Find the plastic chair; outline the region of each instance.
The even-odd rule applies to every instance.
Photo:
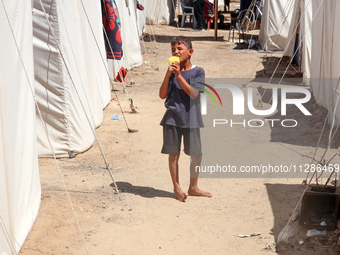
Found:
[[[215,8],[212,8],[212,7],[209,1],[205,0],[205,7],[204,14],[204,18],[207,22],[207,30],[210,30],[211,22],[214,19],[215,15]]]
[[[181,27],[184,27],[184,24],[186,20],[186,16],[189,16],[189,23],[191,27],[191,18],[193,18],[193,27],[196,27],[196,20],[194,14],[194,7],[192,6],[188,6],[184,5],[182,0],[179,2],[181,2],[182,14]]]
[[[243,40],[244,42],[244,30],[242,29],[237,29],[237,27],[240,27],[240,24],[236,24],[241,21],[238,21],[237,18],[239,14],[239,10],[237,9],[233,12],[230,13],[231,17],[230,29],[229,32],[228,41],[230,41],[231,34],[231,30],[233,35],[232,38],[232,42],[234,42],[235,34],[235,30],[238,30],[239,34],[238,36],[239,40],[239,44],[241,41],[240,42],[241,36],[241,32],[242,34]]]

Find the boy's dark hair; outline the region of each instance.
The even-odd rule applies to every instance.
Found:
[[[183,43],[187,48],[188,50],[191,49],[192,49],[192,44],[190,39],[184,36],[178,36],[174,37],[171,41],[171,45],[175,45],[176,43],[181,44]]]

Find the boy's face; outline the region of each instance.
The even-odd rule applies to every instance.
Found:
[[[193,53],[193,49],[188,49],[185,44],[181,43],[182,44],[175,43],[177,44],[171,45],[172,56],[178,56],[180,58],[180,62],[186,62],[190,57]]]

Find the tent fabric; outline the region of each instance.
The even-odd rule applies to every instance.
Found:
[[[107,105],[110,99],[110,90],[105,61],[105,47],[102,32],[98,33],[102,28],[100,2],[95,6],[91,8],[90,1],[83,1],[87,9],[91,24],[94,28],[95,33],[100,35],[97,43],[100,48],[100,55],[90,28],[84,11],[78,0],[64,0],[60,1],[48,0],[42,1],[56,36],[66,63],[66,66],[59,52],[54,38],[46,20],[39,0],[34,0],[33,30],[35,81],[35,87],[38,104],[42,112],[43,120],[37,119],[38,141],[38,155],[42,157],[51,157],[52,153],[46,135],[43,131],[43,125],[47,130],[56,156],[68,156],[68,152],[81,153],[91,147],[94,141],[93,129],[100,125],[103,117],[102,109]]]
[[[301,16],[302,14],[301,23],[301,33],[299,33],[299,42],[302,42],[302,46],[300,55],[301,61],[301,71],[303,74],[303,83],[306,84],[310,84],[311,68],[312,35],[313,8],[313,0],[306,0],[300,2],[301,6],[300,5],[300,10],[303,10]]]
[[[143,60],[142,53],[140,36],[138,20],[137,11],[140,12],[137,8],[135,0],[116,0],[117,7],[119,12],[121,23],[121,29],[122,43],[124,55],[121,60],[116,59],[108,61],[110,76],[113,81],[117,75],[118,71],[123,67],[126,69],[142,65],[144,61]]]
[[[299,59],[300,70],[303,74],[305,84],[309,84],[311,59],[312,37],[312,19],[313,5],[312,0],[266,0],[264,3],[263,15],[261,21],[261,26],[259,38],[262,49],[266,51],[284,51],[282,55],[293,57],[297,55]],[[301,47],[296,52],[296,45]]]
[[[148,24],[169,24],[170,18],[170,5],[172,5],[172,0],[149,0],[147,1],[146,2],[144,12],[145,12],[146,22]]]
[[[293,7],[291,11],[291,19],[286,22],[289,26],[288,34],[287,35],[287,39],[284,48],[284,55],[287,56],[293,56],[295,49],[297,34],[301,35],[301,29],[299,29],[299,27],[301,28],[301,24],[303,23],[300,14],[304,12],[302,9],[300,13],[300,4],[301,0],[294,0]],[[306,0],[309,2],[312,0]]]
[[[309,84],[311,59],[312,34],[313,0],[299,0],[295,2],[292,22],[289,29],[288,38],[285,47],[284,55],[286,56],[295,57],[296,54],[299,60],[300,72],[303,73],[303,84]],[[298,41],[296,44],[296,33],[298,33]],[[297,51],[296,45],[300,47]]]
[[[337,39],[340,38],[340,32],[338,28],[338,25],[340,21],[340,3],[336,0],[330,0],[326,1],[318,0],[313,0],[313,14],[315,17],[313,24],[313,30],[312,35],[313,39],[312,52],[311,75],[311,88],[317,103],[328,109],[330,115],[329,122],[330,123],[334,122],[336,124],[340,123],[340,104],[339,100],[340,92],[339,78],[340,74],[340,46]],[[317,8],[322,3],[320,10],[316,14]]]
[[[123,66],[128,69],[138,66],[143,64],[143,59],[141,51],[141,47],[140,43],[137,20],[137,8],[135,0],[120,0],[116,2],[117,4],[121,19],[122,27],[123,50],[125,55],[123,63]]]
[[[263,50],[268,51],[283,51],[289,38],[289,32],[291,25],[294,14],[294,7],[296,7],[296,0],[265,0],[263,7],[263,14],[261,20],[261,24],[259,37],[261,46]]]
[[[145,9],[143,10],[141,10],[137,11],[138,29],[138,33],[140,37],[144,34],[145,30],[146,20],[145,12],[146,13]],[[144,7],[146,3],[146,1],[144,0],[139,0],[139,3]]]
[[[2,37],[0,41],[0,92],[0,254],[18,254],[37,216],[40,204],[41,194],[36,143],[36,129],[35,106],[29,83],[33,86],[34,77],[33,62],[32,19],[31,1],[4,0],[4,5],[0,2],[0,29]],[[28,81],[23,67],[4,11],[5,7],[10,21],[28,77]]]
[[[85,48],[87,54],[86,59],[90,61],[86,61],[87,69],[87,74],[90,78],[90,83],[94,85],[99,90],[102,103],[102,110],[110,103],[111,97],[110,82],[108,72],[108,67],[106,59],[105,42],[104,42],[101,11],[101,5],[99,1],[86,0],[82,0],[85,10],[81,7],[80,13],[82,17],[83,23],[85,28],[83,33]],[[89,18],[88,22],[85,16],[86,14]],[[79,1],[78,2],[78,6],[80,6]]]
[[[291,56],[295,53],[295,40],[296,28],[299,27],[299,43],[301,46],[299,53],[301,70],[306,84],[310,83],[312,91],[317,103],[329,110],[330,117],[328,123],[340,123],[340,104],[339,100],[340,88],[339,82],[340,70],[340,64],[338,60],[340,57],[340,46],[336,39],[340,37],[340,33],[336,26],[340,21],[340,3],[336,0],[331,0],[327,1],[321,0],[294,0],[286,1],[287,5],[293,6],[291,13],[281,11],[283,10],[278,3],[286,3],[282,0],[267,0],[265,3],[264,15],[262,19],[260,37],[261,44],[264,49],[274,50],[276,48],[285,50],[284,55]],[[276,19],[273,13],[278,10],[282,13],[287,13],[289,28],[288,30],[283,30],[282,34],[277,32],[277,35],[287,39],[282,48],[272,43],[274,41],[269,31],[279,31],[278,29],[272,30],[270,29],[278,26],[279,22],[275,22]],[[301,21],[300,26],[298,26],[300,19]],[[274,20],[271,25],[270,20]],[[293,38],[290,42],[288,38]]]

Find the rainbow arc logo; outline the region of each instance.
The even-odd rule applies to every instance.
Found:
[[[210,89],[217,97],[222,107],[222,102],[220,97],[216,90],[211,86],[207,84],[204,83],[204,86]],[[215,104],[216,106],[217,104],[217,103],[212,93],[206,89],[202,88],[198,88],[198,89],[207,93],[213,100]]]

